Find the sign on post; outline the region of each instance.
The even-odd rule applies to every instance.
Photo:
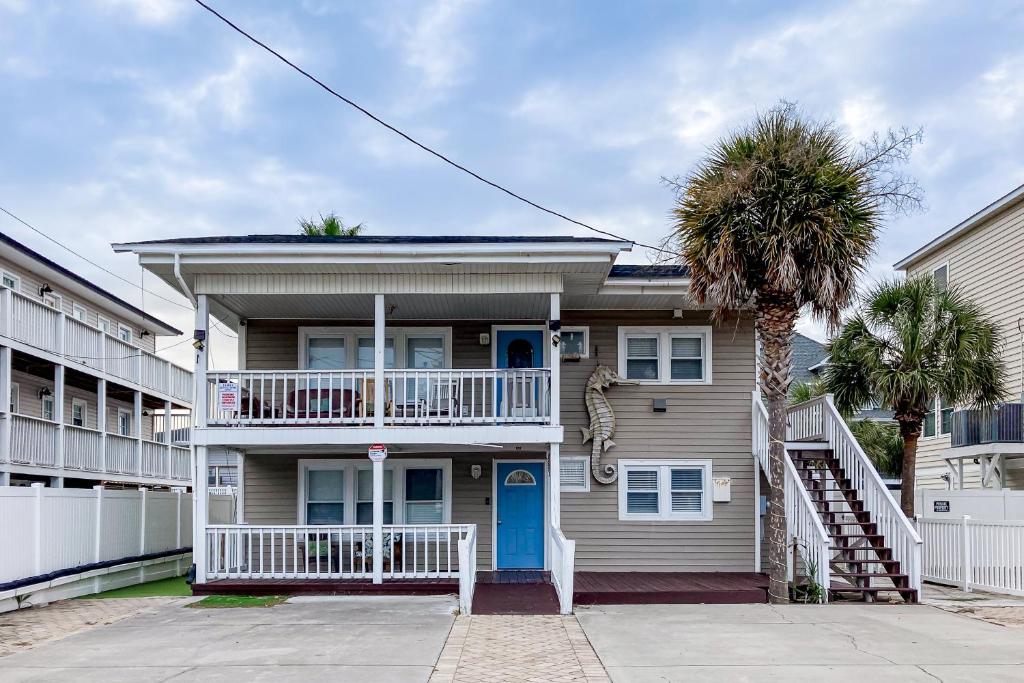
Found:
[[[385,445],[381,444],[374,444],[369,447],[368,454],[372,462],[383,462],[387,457],[387,449]]]
[[[950,501],[946,500],[934,500],[933,503],[933,511],[937,513],[949,513],[951,510]]]
[[[217,400],[218,412],[228,412],[233,413],[239,411],[240,397],[239,384],[232,382],[225,382],[217,385]]]

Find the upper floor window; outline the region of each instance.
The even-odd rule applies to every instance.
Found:
[[[17,276],[4,271],[2,274],[2,287],[16,291],[20,291],[20,278]]]
[[[112,326],[111,321],[107,318],[103,316],[99,316],[97,326],[103,333],[107,334],[111,333]]]
[[[79,304],[73,302],[72,307],[72,317],[84,323],[87,321],[87,312],[86,308]]]
[[[305,352],[306,358],[305,369],[337,369],[347,367],[347,356],[346,341],[343,336],[330,335],[316,336],[309,335],[306,340]]]
[[[940,293],[945,291],[948,286],[948,264],[944,264],[933,271],[933,278],[936,289]]]
[[[133,330],[129,327],[119,324],[118,325],[118,337],[123,341],[127,343],[132,343],[133,339]]]
[[[117,420],[118,434],[125,436],[132,436],[132,415],[131,411],[124,409],[118,409]]]
[[[619,374],[626,378],[644,383],[677,384],[711,384],[711,327],[619,327]]]
[[[620,460],[619,495],[619,520],[647,520],[651,521],[692,520],[706,521],[712,519],[712,504],[710,499],[711,481],[711,460],[669,460],[629,461]]]
[[[9,411],[13,413],[19,412],[20,404],[20,388],[19,384],[11,382],[9,406]]]
[[[563,327],[559,332],[561,340],[559,345],[560,357],[565,358],[575,359],[589,358],[589,328],[584,326],[574,326],[572,327]]]
[[[370,369],[374,368],[374,334],[372,329],[365,328],[315,327],[299,327],[299,367],[303,369],[342,369],[349,368]],[[385,341],[384,358],[385,368],[404,368],[437,369],[446,367],[450,364],[451,336],[450,328],[389,328]]]
[[[922,432],[922,437],[932,437],[950,434],[952,430],[952,415],[954,410],[952,406],[945,406],[941,397],[937,397],[931,404],[928,411],[925,416]]]
[[[53,421],[55,416],[55,409],[54,396],[51,394],[42,397],[42,418],[49,421]]]
[[[58,311],[62,310],[62,297],[59,295],[52,292],[49,292],[43,295],[42,300],[45,305],[53,309]]]
[[[71,422],[73,426],[81,427],[85,427],[85,423],[87,418],[87,404],[82,400],[73,398],[71,414],[72,420]]]

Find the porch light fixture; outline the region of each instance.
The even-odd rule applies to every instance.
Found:
[[[44,398],[44,397],[52,395],[52,391],[47,387],[43,387],[39,390],[38,395],[40,399]]]
[[[48,283],[44,283],[39,289],[40,296],[45,296],[45,295],[54,291]]]
[[[482,473],[482,466],[478,464],[473,464],[475,465],[471,465],[470,472],[471,477],[475,480],[481,479]]]

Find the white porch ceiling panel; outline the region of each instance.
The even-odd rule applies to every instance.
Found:
[[[196,275],[195,288],[196,293],[234,295],[269,295],[282,294],[321,295],[344,294],[474,294],[523,293],[549,293],[562,291],[562,275],[554,273],[510,274],[424,274],[326,273],[246,274],[204,273]]]
[[[387,320],[546,320],[550,305],[549,294],[503,294],[400,294],[386,295]],[[371,320],[373,316],[373,296],[369,294],[333,294],[313,296],[290,294],[218,294],[210,296],[218,303],[243,318],[349,320]]]

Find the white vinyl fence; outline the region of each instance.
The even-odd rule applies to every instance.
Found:
[[[955,585],[967,592],[975,587],[995,592],[1016,595],[1024,595],[1024,521],[993,521],[975,520],[964,514],[960,519],[917,518],[918,530],[924,542],[923,563],[923,578],[931,582]]]

